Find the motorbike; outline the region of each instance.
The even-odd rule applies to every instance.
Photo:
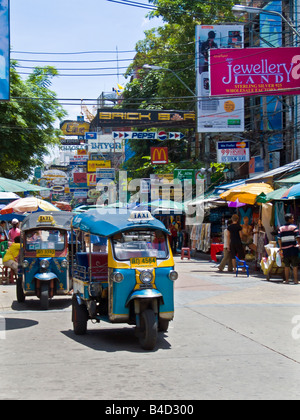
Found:
[[[174,268],[174,261],[168,238],[169,232],[161,222],[153,217],[149,211],[134,211],[130,213],[115,209],[115,214],[106,213],[104,208],[95,210],[90,210],[74,217],[72,224],[72,231],[76,236],[76,240],[71,240],[75,245],[81,243],[81,251],[73,250],[74,259],[71,272],[73,284],[72,313],[73,330],[76,335],[82,335],[86,333],[88,320],[96,322],[105,321],[111,323],[125,323],[136,326],[136,334],[143,349],[152,350],[156,347],[158,331],[167,331],[169,323],[174,318],[174,281],[179,277]]]
[[[21,245],[19,259],[19,267],[16,287],[17,299],[19,303],[24,302],[27,296],[37,296],[40,300],[41,309],[46,311],[49,307],[49,300],[56,295],[65,295],[69,294],[72,287],[71,277],[69,272],[70,262],[68,237],[70,232],[71,220],[74,215],[72,213],[63,211],[54,211],[50,212],[40,212],[32,213],[23,220],[21,231]]]

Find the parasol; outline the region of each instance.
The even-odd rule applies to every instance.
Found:
[[[57,207],[50,203],[44,200],[34,197],[24,197],[26,198],[21,198],[10,203],[0,210],[0,214],[19,213],[31,212],[42,211],[61,211]]]
[[[257,196],[264,192],[266,194],[274,190],[269,184],[263,183],[251,183],[235,187],[221,194],[219,197],[227,201],[234,201],[238,199],[241,202],[252,205],[255,204]]]

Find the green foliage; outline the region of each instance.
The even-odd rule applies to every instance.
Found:
[[[1,146],[0,161],[0,176],[16,179],[26,179],[31,173],[32,169],[43,161],[43,156],[48,153],[48,147],[58,142],[58,138],[60,131],[54,128],[54,124],[57,119],[63,119],[66,113],[57,101],[55,92],[50,90],[51,83],[51,79],[58,74],[56,69],[52,67],[37,68],[32,72],[24,82],[16,71],[17,63],[13,61],[10,72],[10,90],[11,100],[7,102],[0,102],[0,142]]]

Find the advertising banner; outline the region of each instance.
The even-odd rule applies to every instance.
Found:
[[[0,0],[0,100],[9,100],[10,96],[9,89],[10,78],[9,80],[10,55],[10,36],[9,13],[9,0]]]
[[[281,47],[279,48],[260,48],[234,49],[210,50],[210,76],[211,80],[210,91],[210,96],[227,96],[272,95],[276,94],[283,95],[300,95],[300,47]]]
[[[228,163],[247,162],[250,160],[249,141],[244,141],[236,142],[234,141],[230,142],[217,142],[217,163]]]
[[[151,131],[152,132],[146,131],[138,131],[140,132],[135,131],[125,132],[127,131],[120,132],[122,131],[113,131],[112,133],[113,139],[130,139],[147,140],[151,140],[155,139],[160,140],[166,140],[167,138],[171,140],[180,140],[184,138],[184,134],[180,132],[169,132],[161,131],[157,132]]]
[[[121,139],[115,139],[110,135],[98,135],[98,137],[96,140],[92,139],[88,139],[88,152],[91,153],[102,153],[100,154],[107,153],[122,153],[124,150],[124,141]]]
[[[89,159],[87,169],[88,167],[88,172],[96,172],[97,168],[110,168],[111,166],[111,161],[108,161],[90,160]]]
[[[144,128],[157,126],[158,127],[167,126],[194,127],[195,123],[195,111],[174,111],[152,110],[143,110],[113,109],[104,108],[102,109],[98,109],[97,115],[91,124],[94,127],[100,126],[103,127],[144,127]]]
[[[151,147],[151,164],[167,164],[168,162],[168,147]]]
[[[210,79],[209,72],[209,52],[211,49],[217,52],[219,48],[230,48],[239,50],[243,48],[244,40],[243,25],[202,25],[196,27],[196,67],[197,89],[197,96],[199,99],[197,105],[197,122],[198,132],[240,132],[244,131],[244,99],[237,97],[229,101],[223,98],[209,98],[210,85],[213,83]]]

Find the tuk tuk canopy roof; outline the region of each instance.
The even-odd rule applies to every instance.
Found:
[[[70,230],[71,228],[71,222],[74,215],[73,213],[65,211],[52,211],[48,212],[44,211],[45,212],[36,212],[29,215],[23,220],[22,225],[22,231],[24,231],[36,228],[50,227],[59,229]]]
[[[103,208],[102,210],[90,210],[84,213],[75,216],[72,223],[72,228],[77,228],[81,230],[95,235],[108,237],[112,236],[118,232],[127,231],[136,228],[156,230],[160,230],[166,233],[169,233],[163,223],[154,218],[147,220],[142,219],[137,222],[130,221],[131,212],[120,211],[120,209],[113,209],[115,211],[112,213],[112,209],[108,209]]]

